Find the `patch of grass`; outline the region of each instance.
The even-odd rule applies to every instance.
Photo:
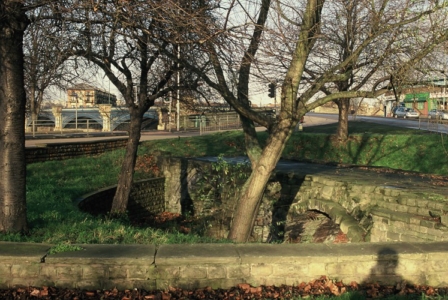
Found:
[[[292,135],[283,152],[283,156],[292,159],[301,159],[329,163],[336,163],[375,166],[440,175],[448,176],[448,141],[447,137],[436,133],[431,133],[424,131],[355,121],[349,123],[350,134],[348,142],[344,144],[339,144],[334,141],[336,129],[336,124],[325,125],[305,128],[304,132],[297,132]]]
[[[52,247],[48,252],[48,254],[54,254],[66,252],[77,251],[83,250],[83,248],[77,245],[68,244],[66,243],[61,243],[63,244],[58,244]]]

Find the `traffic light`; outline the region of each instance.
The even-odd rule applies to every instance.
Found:
[[[269,92],[268,96],[271,98],[275,98],[276,96],[276,84],[274,83],[270,83],[269,86]]]

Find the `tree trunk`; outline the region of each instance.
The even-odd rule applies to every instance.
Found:
[[[16,1],[0,1],[0,10],[3,14],[0,20],[0,143],[0,226],[0,232],[27,232],[26,207],[26,173],[25,150],[25,112],[26,98],[24,86],[24,71],[23,37],[28,21],[23,9],[23,5]]]
[[[117,216],[126,213],[130,193],[132,185],[137,154],[138,147],[141,133],[141,128],[143,117],[143,113],[141,113],[135,109],[131,109],[131,114],[129,136],[127,144],[125,156],[123,161],[116,192],[112,203],[111,214]]]
[[[350,105],[350,99],[341,99],[336,101],[338,107],[339,115],[339,120],[336,134],[337,140],[337,141],[341,143],[345,143],[348,139],[348,121]]]
[[[281,156],[284,146],[290,135],[293,127],[289,126],[287,130],[279,130],[280,126],[276,126],[273,133],[271,134],[261,155],[258,161],[253,168],[251,175],[246,182],[243,188],[236,208],[228,238],[237,242],[244,242],[248,241],[253,228],[254,221],[260,205],[266,185]]]

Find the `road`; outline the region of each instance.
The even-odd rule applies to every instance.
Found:
[[[350,120],[356,120],[387,125],[394,126],[431,131],[444,133],[448,133],[448,123],[433,123],[436,121],[428,122],[431,120],[426,118],[416,119],[401,119],[380,117],[366,116],[350,116]],[[334,114],[326,114],[308,113],[307,115],[314,117],[324,118],[328,120],[328,121],[333,120],[337,123],[338,115]]]

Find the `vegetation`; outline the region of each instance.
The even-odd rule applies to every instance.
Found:
[[[132,243],[149,244],[219,242],[208,238],[202,237],[195,233],[185,234],[170,226],[160,229],[138,226],[125,218],[115,219],[104,217],[95,217],[79,211],[73,201],[82,195],[117,183],[124,149],[107,153],[100,156],[31,164],[27,166],[27,202],[30,231],[28,235],[12,234],[0,234],[0,240],[60,244],[104,243],[109,244]],[[442,135],[415,130],[360,122],[351,122],[349,141],[345,147],[332,143],[330,132],[335,132],[336,124],[311,127],[306,127],[304,131],[294,133],[285,148],[284,157],[351,164],[364,164],[444,175],[448,175],[448,156],[445,151],[448,141]],[[136,180],[153,176],[154,170],[151,157],[154,151],[170,152],[178,156],[190,157],[201,156],[235,156],[244,155],[243,141],[244,137],[242,131],[230,131],[203,136],[149,141],[143,143],[139,150],[135,176]],[[266,139],[267,133],[260,133]]]

